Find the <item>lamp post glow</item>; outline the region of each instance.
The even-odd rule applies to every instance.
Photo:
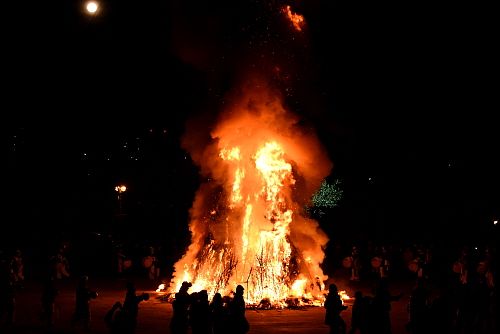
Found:
[[[98,7],[99,6],[95,3],[93,2],[89,2],[87,6],[87,10],[91,13],[95,13],[97,11]]]
[[[115,191],[118,191],[121,195],[121,193],[126,191],[126,186],[122,185],[115,187]]]
[[[127,190],[126,186],[122,185],[114,187],[116,192],[117,190],[118,194],[119,209],[119,213],[121,216],[122,212],[122,205],[121,194]]]

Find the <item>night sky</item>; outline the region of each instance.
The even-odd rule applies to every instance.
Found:
[[[208,121],[214,118],[226,94],[244,71],[255,69],[269,73],[270,80],[283,90],[288,106],[316,130],[335,165],[330,178],[343,180],[344,200],[320,222],[333,239],[354,238],[404,239],[430,241],[452,239],[461,242],[490,242],[493,220],[498,218],[500,203],[497,105],[494,92],[494,43],[492,11],[479,4],[439,4],[388,2],[354,3],[350,1],[152,1],[104,0],[94,17],[85,11],[85,1],[56,0],[51,3],[13,1],[5,13],[7,26],[4,32],[4,82],[1,133],[4,174],[1,182],[3,223],[9,233],[2,233],[2,241],[21,242],[25,225],[34,224],[34,233],[54,233],[72,229],[114,233],[117,228],[112,218],[117,209],[114,187],[123,182],[130,188],[123,198],[128,230],[139,228],[146,237],[155,229],[167,227],[182,235],[187,227],[187,213],[200,181],[197,170],[179,142],[186,121],[201,114]],[[287,5],[305,17],[306,25],[297,33],[279,9]]]

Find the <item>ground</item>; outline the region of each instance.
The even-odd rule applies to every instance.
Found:
[[[41,307],[40,299],[43,282],[39,280],[26,280],[23,290],[16,293],[16,317],[14,326],[4,325],[5,318],[1,318],[0,332],[15,333],[75,333],[83,331],[81,325],[72,329],[69,323],[69,319],[74,311],[75,293],[77,281],[74,277],[56,283],[60,293],[56,300],[60,308],[59,314],[54,327],[43,327],[38,317]],[[328,334],[329,328],[324,323],[325,310],[321,307],[316,307],[297,310],[247,310],[246,315],[251,325],[250,333],[268,334],[289,333]],[[151,294],[150,300],[141,303],[138,320],[137,334],[161,333],[170,334],[168,325],[172,315],[172,306],[157,299],[158,294],[154,291],[160,282],[134,278],[138,294],[146,291]],[[126,293],[125,280],[89,277],[89,287],[99,293],[98,299],[91,300],[91,333],[109,333],[103,321],[105,315],[115,302],[119,301],[123,302]],[[391,317],[393,328],[393,334],[405,334],[404,326],[408,318],[406,307],[411,290],[415,284],[412,280],[406,281],[390,281],[389,286],[392,293],[397,294],[402,292],[406,295],[398,302],[393,302]],[[349,295],[354,295],[355,291],[359,290],[368,295],[370,290],[374,286],[375,281],[368,280],[357,282],[334,282],[342,289],[346,289]],[[350,329],[351,307],[341,314]],[[430,288],[436,293],[431,284]]]

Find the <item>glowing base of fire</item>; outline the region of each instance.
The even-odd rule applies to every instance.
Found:
[[[245,300],[247,308],[252,309],[265,309],[305,307],[306,306],[315,307],[319,307],[323,306],[327,294],[326,290],[324,295],[314,296],[310,293],[304,294],[300,297],[291,296],[285,300],[281,301],[277,303],[271,303],[269,299],[264,299],[258,304],[249,302]],[[343,290],[338,292],[343,302],[352,299],[345,290]],[[167,293],[167,288],[165,284],[160,284],[156,290],[157,293]],[[173,302],[175,293],[171,293],[168,299],[169,302]]]

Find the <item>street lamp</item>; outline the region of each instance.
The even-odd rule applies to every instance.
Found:
[[[119,192],[119,194],[120,194],[126,191],[126,186],[122,185],[115,187],[115,191]]]
[[[121,194],[127,190],[126,186],[125,185],[115,186],[115,191],[119,192],[118,193],[119,211],[120,216],[122,213],[122,205]]]

